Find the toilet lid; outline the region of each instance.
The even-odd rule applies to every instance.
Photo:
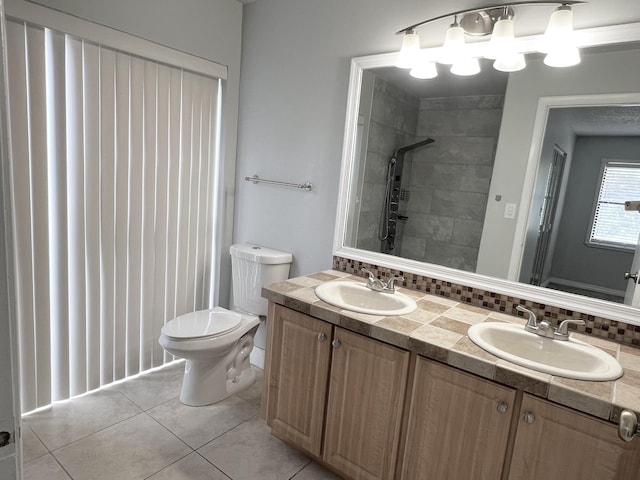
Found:
[[[187,313],[176,318],[166,323],[162,328],[161,333],[167,336],[178,339],[197,338],[216,336],[228,333],[236,329],[239,325],[242,318],[240,314],[217,307],[213,309]]]

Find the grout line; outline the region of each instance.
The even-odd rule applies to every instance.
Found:
[[[210,461],[200,453],[197,450],[195,453],[211,465],[223,475],[231,480],[233,480],[228,474],[219,468],[221,467],[219,467]]]
[[[144,476],[144,480],[147,480],[157,474],[177,463],[196,452],[192,451],[188,453],[167,465],[145,477]]]

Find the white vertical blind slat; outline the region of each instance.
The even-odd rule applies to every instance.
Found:
[[[206,184],[207,193],[205,201],[206,205],[206,232],[204,268],[208,273],[205,275],[203,283],[203,305],[212,305],[213,299],[211,295],[213,280],[215,275],[214,254],[214,250],[215,234],[214,236],[215,224],[214,213],[218,207],[217,203],[216,186],[216,169],[217,144],[216,140],[218,131],[218,91],[220,82],[211,80],[213,82],[208,93],[209,118],[208,141],[207,153],[209,161],[208,165],[207,186]]]
[[[153,301],[153,326],[152,335],[154,339],[158,338],[162,327],[167,320],[166,303],[166,294],[167,242],[168,189],[169,137],[170,133],[169,128],[170,71],[167,66],[159,64],[157,74],[156,106],[157,104],[156,134],[156,148],[157,152],[155,160],[156,184],[156,194],[154,204],[155,260]],[[152,367],[164,364],[166,354],[158,342],[153,342]]]
[[[108,49],[101,49],[100,49],[100,212],[100,276],[101,280],[100,305],[101,309],[100,316],[100,338],[101,384],[106,384],[115,380],[114,373],[114,351],[115,311],[116,300],[115,293],[115,157],[115,53]]]
[[[196,276],[194,280],[196,284],[196,305],[203,305],[207,302],[206,285],[207,271],[210,269],[206,262],[209,249],[207,238],[208,227],[209,201],[208,194],[210,169],[210,163],[207,159],[211,158],[210,151],[212,111],[211,110],[211,90],[215,87],[210,79],[201,78],[200,81],[203,85],[201,89],[201,96],[200,101],[202,106],[201,137],[200,155],[201,161],[201,175],[199,180],[198,201],[198,222],[199,226],[198,245],[198,258],[196,264]]]
[[[66,119],[67,171],[68,260],[69,264],[69,332],[70,356],[69,360],[71,395],[77,395],[87,391],[86,378],[86,313],[85,244],[84,239],[85,227],[84,180],[84,141],[82,130],[84,123],[82,89],[82,45],[80,41],[67,36],[65,40],[66,97],[67,111]]]
[[[144,130],[143,117],[144,71],[143,59],[131,57],[129,108],[130,125],[129,130],[129,189],[128,193],[129,211],[128,266],[127,291],[127,375],[132,375],[140,372],[140,323],[141,289],[142,217],[142,191],[143,143],[142,138]]]
[[[192,74],[188,74],[192,85],[191,110],[191,177],[189,183],[188,247],[187,280],[188,289],[186,300],[186,308],[189,310],[194,310],[196,305],[196,264],[198,259],[197,242],[199,226],[199,211],[198,204],[199,182],[202,164],[201,159],[201,135],[202,117],[201,94],[201,83],[198,77]]]
[[[54,401],[70,397],[69,359],[69,317],[68,276],[67,204],[66,119],[65,56],[65,39],[63,34],[47,29],[45,33],[46,42],[47,130],[49,181],[49,211],[50,227],[49,231],[50,257],[51,343],[52,396]]]
[[[14,208],[18,307],[21,361],[23,412],[75,395],[172,360],[157,343],[162,325],[177,315],[207,306],[204,291],[210,283],[209,255],[213,233],[210,220],[215,156],[217,137],[218,81],[103,47],[62,33],[9,21],[7,31],[9,51],[9,85],[12,129]]]
[[[86,327],[87,367],[87,388],[91,390],[100,387],[100,293],[101,289],[100,264],[100,67],[99,46],[84,42],[82,46],[83,64],[83,125],[85,173],[84,179],[85,229],[86,303],[85,323]]]
[[[37,404],[46,404],[51,402],[51,353],[49,279],[48,207],[48,172],[47,159],[46,124],[45,41],[44,30],[30,26],[27,30],[28,96],[30,113],[29,118],[29,161],[31,165],[31,204],[33,268],[34,292],[34,321],[36,353],[37,385]]]
[[[12,202],[14,219],[30,219],[31,212],[30,201],[30,177],[28,123],[26,48],[25,30],[23,26],[7,22],[8,87],[11,98],[10,118],[12,129],[12,147],[13,153],[12,177],[14,202]],[[16,293],[20,364],[22,411],[36,408],[37,402],[34,325],[32,320],[34,316],[33,297],[33,276],[31,246],[31,221],[19,222],[15,221],[14,240],[16,271]]]
[[[153,367],[152,354],[155,345],[159,343],[154,335],[154,322],[163,323],[163,318],[154,319],[153,299],[155,276],[155,243],[154,224],[156,189],[156,146],[157,116],[156,112],[157,98],[156,92],[157,76],[157,66],[156,62],[144,61],[144,73],[143,120],[144,124],[143,147],[143,153],[142,222],[142,258],[140,282],[141,297],[140,332],[140,367],[142,371]]]
[[[189,311],[188,300],[188,255],[190,219],[189,205],[192,161],[192,146],[191,142],[192,128],[192,114],[191,103],[193,86],[189,74],[183,71],[182,83],[180,139],[179,178],[178,221],[178,233],[177,250],[182,253],[181,257],[176,256],[176,314],[181,314]]]
[[[129,146],[129,91],[130,57],[121,53],[116,53],[115,90],[116,94],[115,103],[115,124],[116,128],[115,141],[116,148],[115,169],[115,311],[114,334],[114,381],[126,377],[125,369],[126,361],[127,306],[128,296],[127,292],[128,266],[128,222]]]
[[[167,239],[166,294],[165,292],[167,319],[173,318],[178,315],[177,298],[177,268],[178,234],[179,229],[178,222],[180,167],[180,147],[181,121],[182,73],[176,70],[171,70],[169,109],[170,114],[169,121],[169,180],[167,190],[168,194]]]

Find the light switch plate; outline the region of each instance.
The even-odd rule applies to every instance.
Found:
[[[506,203],[505,207],[504,218],[507,219],[515,219],[516,210],[517,204],[513,203]]]

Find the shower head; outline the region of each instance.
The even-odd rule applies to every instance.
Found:
[[[400,147],[395,151],[394,156],[395,157],[400,154],[403,154],[409,151],[435,142],[435,140],[431,138],[426,138],[428,139],[418,142],[402,147]]]

